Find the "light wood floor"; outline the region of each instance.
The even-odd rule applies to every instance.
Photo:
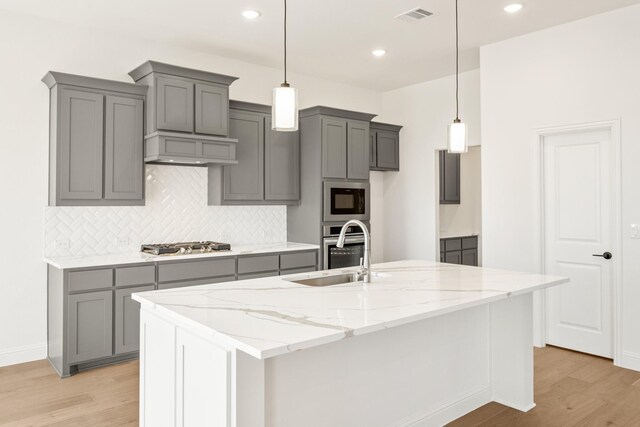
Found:
[[[492,402],[449,425],[451,426],[533,426],[640,426],[640,373],[614,367],[611,361],[583,354],[551,347],[535,350],[535,400],[538,406],[526,414]],[[61,381],[46,360],[0,368],[0,426],[133,426],[137,425],[138,409],[138,362],[133,361],[81,373]]]

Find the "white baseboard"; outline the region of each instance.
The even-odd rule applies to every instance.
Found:
[[[435,411],[425,413],[415,416],[410,419],[404,419],[396,426],[411,427],[425,427],[442,426],[490,402],[491,400],[491,388],[488,386],[476,391],[471,392],[460,398]]]
[[[40,344],[37,344],[19,347],[16,347],[4,350],[0,350],[0,367],[23,363],[38,360],[45,359],[47,354],[47,346],[45,342]]]
[[[622,352],[619,359],[615,361],[615,365],[620,367],[637,371],[640,371],[640,354],[636,353],[628,352]]]

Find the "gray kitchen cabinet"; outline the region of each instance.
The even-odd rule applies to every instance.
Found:
[[[65,88],[61,94],[61,101],[59,113],[60,135],[59,157],[60,163],[60,179],[59,196],[61,200],[98,200],[102,198],[102,191],[103,131],[104,126],[103,115],[103,108],[104,96],[100,94]]]
[[[140,137],[143,131],[143,103],[142,99],[136,99],[106,95],[105,125],[104,198],[110,200],[143,200],[143,176],[144,172],[143,151]]]
[[[192,132],[194,127],[194,86],[193,82],[177,78],[173,78],[165,76],[159,76],[156,80],[155,95],[156,93],[156,103],[155,110],[157,114],[157,130],[162,130],[188,132]]]
[[[460,204],[460,154],[454,153],[449,153],[445,150],[439,152],[439,160],[440,200],[440,204]]]
[[[233,110],[230,113],[230,135],[238,140],[236,147],[236,157],[238,164],[224,167],[224,200],[264,200],[264,155],[265,115],[256,113]]]
[[[276,253],[275,255],[270,255],[248,256],[238,257],[237,271],[238,275],[272,271],[277,271],[279,268],[279,257]]]
[[[229,90],[227,85],[195,83],[195,133],[201,134],[220,135],[228,135],[229,131]]]
[[[347,178],[347,121],[329,117],[323,117],[321,134],[322,136],[322,178]]]
[[[371,122],[370,125],[370,169],[380,171],[399,171],[399,134],[401,126],[391,124],[375,122]]]
[[[367,122],[347,121],[347,179],[369,180],[369,126]]]
[[[113,336],[115,341],[114,352],[115,355],[138,351],[139,349],[139,332],[140,328],[139,321],[139,312],[140,304],[131,298],[131,293],[140,292],[152,291],[156,288],[154,283],[149,285],[131,288],[119,289],[115,289],[115,320],[114,324],[115,330]]]
[[[112,355],[112,312],[113,296],[111,291],[100,291],[69,295],[68,300],[68,362],[73,363],[79,363]]]
[[[152,61],[147,61],[128,73],[136,83],[149,86],[148,95],[146,129],[147,135],[157,132],[167,131],[182,132],[186,135],[214,135],[226,137],[228,133],[229,86],[238,78],[230,76],[198,70]]]
[[[277,132],[270,129],[271,123],[270,106],[239,101],[230,101],[231,108],[229,114],[229,135],[238,141],[236,153],[237,164],[221,168],[214,166],[209,168],[208,204],[213,205],[267,205],[298,204],[300,196],[300,141],[298,132]]]
[[[266,126],[267,130],[265,133],[265,180],[264,199],[268,201],[298,201],[300,197],[300,141],[298,132],[281,132],[270,130],[270,118],[268,116]]]
[[[440,258],[441,262],[473,266],[478,266],[478,236],[465,236],[463,237],[458,237],[444,238],[440,240]]]
[[[49,72],[42,80],[50,88],[49,206],[101,206],[144,205],[143,176],[143,112],[146,87],[132,84],[54,72]]]

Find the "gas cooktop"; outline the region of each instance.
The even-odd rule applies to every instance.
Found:
[[[201,242],[189,242],[154,244],[143,244],[141,247],[141,252],[154,255],[177,255],[198,254],[211,252],[232,250],[230,244],[210,241],[203,241]]]

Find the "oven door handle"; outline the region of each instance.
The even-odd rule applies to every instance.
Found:
[[[353,236],[349,237],[349,236],[345,238],[345,243],[364,243],[364,236],[359,236],[357,237]],[[330,245],[337,244],[338,240],[337,236],[336,238],[325,238],[324,241],[325,245]]]

